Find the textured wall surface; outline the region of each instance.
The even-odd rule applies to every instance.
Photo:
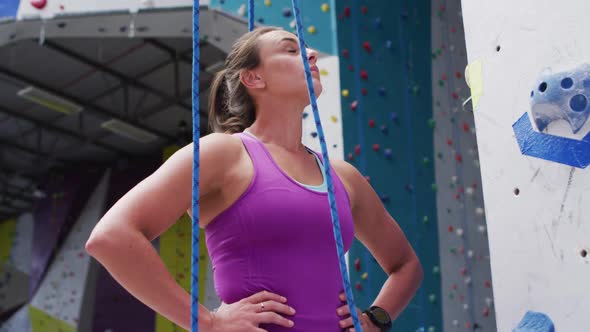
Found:
[[[471,102],[465,103],[470,95],[463,73],[467,64],[463,25],[459,0],[434,0],[432,4],[431,14],[432,20],[432,73],[434,136],[439,231],[440,236],[439,240],[441,263],[441,290],[445,331],[463,331],[475,328],[479,331],[496,331],[489,259],[489,246],[487,237],[478,153]]]
[[[425,279],[420,290],[407,308],[394,324],[394,330],[405,331],[427,330],[434,331],[441,329],[440,282],[438,244],[434,183],[433,154],[433,132],[428,123],[432,116],[430,30],[430,3],[406,1],[360,1],[346,0],[337,2],[336,8],[341,79],[344,144],[345,157],[365,175],[369,177],[373,187],[380,196],[385,206],[400,225],[420,258],[425,271]],[[351,278],[355,287],[355,297],[361,308],[369,307],[387,276],[362,244],[356,242],[350,252]]]
[[[469,68],[469,80],[472,92],[480,97],[474,113],[480,157],[482,183],[489,237],[495,308],[498,331],[508,331],[516,326],[527,310],[540,311],[550,316],[559,331],[586,330],[589,325],[590,287],[588,283],[590,224],[586,219],[590,209],[590,174],[586,165],[577,164],[590,156],[589,121],[575,134],[568,122],[575,117],[568,112],[567,106],[577,109],[577,117],[588,113],[588,71],[579,66],[587,64],[590,45],[586,41],[588,1],[580,0],[557,3],[550,1],[519,1],[516,7],[512,1],[503,0],[491,2],[462,1]],[[548,115],[564,112],[567,116],[554,121],[541,134],[532,118],[539,116],[530,105],[545,96],[551,98],[544,103]],[[573,70],[570,74],[561,73],[565,70]],[[576,78],[568,84],[567,78]]]

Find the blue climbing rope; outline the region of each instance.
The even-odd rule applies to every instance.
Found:
[[[199,89],[200,48],[199,25],[199,0],[194,0],[193,9],[193,36],[192,91],[193,141],[193,168],[192,191],[192,241],[191,264],[191,331],[198,332],[199,286],[199,235],[200,231],[199,224],[199,149],[200,130]]]
[[[249,0],[248,3],[248,27],[249,31],[255,30],[254,29],[254,25],[255,21],[254,14],[254,0]]]
[[[326,180],[328,191],[328,197],[331,213],[334,234],[340,265],[340,269],[354,327],[357,332],[362,332],[356,307],[354,301],[346,264],[344,248],[341,234],[340,223],[336,202],[328,155],[327,147],[323,130],[320,119],[314,87],[306,48],[304,38],[303,29],[298,0],[292,0],[293,9],[295,16],[301,56],[304,64],[308,90],[322,152],[324,163],[324,176]]]

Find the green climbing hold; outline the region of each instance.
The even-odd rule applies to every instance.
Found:
[[[436,125],[436,121],[432,118],[431,117],[428,121],[428,126],[432,129],[434,129]]]
[[[434,326],[429,326],[428,330],[426,331],[429,332],[435,332],[436,330]]]
[[[424,223],[422,224],[427,224],[429,223],[429,219],[428,216],[423,216],[422,222]]]
[[[428,157],[424,157],[422,160],[422,164],[425,166],[428,166],[430,163],[430,159]]]
[[[434,294],[430,294],[429,297],[429,302],[432,304],[436,303],[436,295]]]
[[[440,159],[444,158],[443,157],[443,155],[440,151],[438,154],[437,152],[437,157]]]
[[[436,184],[434,182],[431,186],[431,188],[433,192],[437,192],[438,189]]]
[[[440,267],[438,266],[434,266],[433,269],[433,271],[432,271],[434,275],[436,275],[440,274]]]
[[[438,83],[440,87],[443,87],[444,85],[444,81],[443,80],[439,80]]]

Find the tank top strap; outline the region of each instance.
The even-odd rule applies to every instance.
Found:
[[[262,170],[265,174],[266,178],[272,173],[274,173],[273,161],[270,158],[265,148],[260,141],[245,132],[235,133],[241,139],[251,159],[256,170]]]

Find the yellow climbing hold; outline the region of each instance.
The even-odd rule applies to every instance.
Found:
[[[349,95],[349,90],[345,89],[343,90],[342,91],[342,96],[344,97],[348,97]]]
[[[309,26],[308,29],[307,29],[310,34],[315,34],[316,32],[316,27],[312,25],[313,26]]]
[[[362,274],[361,278],[364,280],[366,280],[368,277],[368,273],[366,272]]]
[[[333,115],[330,117],[332,122],[336,123],[338,119],[337,118],[337,117]]]
[[[328,12],[330,8],[328,4],[327,3],[323,3],[321,6],[321,10],[324,12]]]
[[[320,71],[320,75],[322,76],[326,76],[328,75],[328,71],[325,69],[321,69]]]
[[[264,3],[264,5],[270,7],[272,4],[271,0],[265,0]]]

